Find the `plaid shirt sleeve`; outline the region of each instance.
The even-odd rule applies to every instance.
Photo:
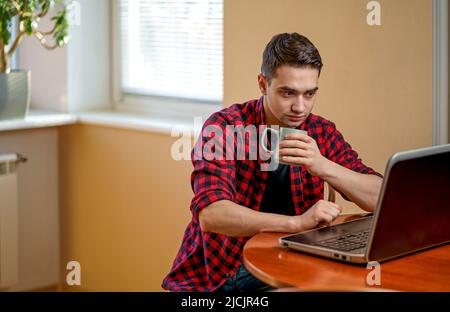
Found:
[[[336,128],[334,123],[330,122],[330,126],[326,128],[327,136],[325,144],[326,150],[326,157],[330,160],[358,173],[367,174],[371,174],[376,175],[382,178],[383,176],[371,168],[363,164],[356,151],[353,150],[350,144],[346,142],[343,136]]]
[[[234,201],[235,197],[235,177],[236,179],[235,168],[236,164],[234,160],[226,160],[226,152],[223,147],[226,141],[225,130],[227,122],[221,115],[216,113],[211,116],[204,124],[200,136],[197,141],[191,155],[194,168],[191,177],[191,185],[194,193],[194,197],[191,203],[191,209],[194,219],[198,219],[198,214],[201,210],[214,202],[221,200],[227,200]]]
[[[353,150],[350,144],[346,142],[343,136],[336,128],[334,123],[330,122],[330,125],[326,129],[327,136],[325,144],[326,150],[326,157],[330,160],[358,173],[375,175],[383,178],[382,175],[371,168],[363,164],[356,151]],[[344,194],[338,190],[337,190],[342,196],[346,200],[350,201],[350,199]]]

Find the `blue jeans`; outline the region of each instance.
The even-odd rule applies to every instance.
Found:
[[[256,292],[273,290],[274,288],[270,286],[259,280],[255,277],[247,270],[242,263],[237,269],[234,275],[232,276],[219,288],[216,291],[220,293],[223,292],[227,293],[232,292]]]

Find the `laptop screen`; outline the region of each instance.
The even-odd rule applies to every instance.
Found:
[[[386,177],[384,193],[378,215],[375,231],[369,253],[369,260],[382,260],[450,241],[450,144],[442,148],[430,147],[431,152],[423,152],[423,150],[412,151],[396,160],[394,155],[390,162],[390,169]]]

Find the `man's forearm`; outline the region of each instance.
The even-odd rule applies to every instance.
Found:
[[[252,236],[258,233],[267,231],[276,232],[293,232],[293,226],[290,216],[269,213],[259,212],[237,204],[231,201],[225,200],[221,200],[212,204],[200,211],[199,216],[200,225],[203,231],[208,232],[213,232],[223,234],[230,236]]]
[[[336,189],[343,193],[353,202],[361,208],[372,213],[376,206],[382,183],[382,179],[378,176],[358,173],[344,167],[327,159],[326,165],[324,167],[321,177]]]

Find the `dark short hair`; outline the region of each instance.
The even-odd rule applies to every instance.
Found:
[[[261,71],[270,84],[272,78],[276,77],[276,72],[277,68],[283,65],[286,65],[298,67],[311,67],[319,70],[319,76],[323,65],[321,57],[319,52],[309,39],[295,32],[293,33],[283,33],[275,35],[270,41],[265,48],[261,67]]]

